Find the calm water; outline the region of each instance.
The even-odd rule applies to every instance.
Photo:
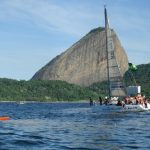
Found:
[[[150,112],[125,112],[117,110],[116,106],[101,106],[89,107],[89,104],[85,103],[31,103],[20,105],[13,103],[0,103],[0,112],[1,116],[6,114],[12,118],[10,121],[0,122],[0,150],[122,150],[135,149],[150,150]]]

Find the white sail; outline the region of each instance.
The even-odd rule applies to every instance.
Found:
[[[115,46],[114,47],[114,42],[112,36],[112,32],[110,28],[109,29],[109,25],[108,21],[106,7],[105,9],[105,24],[106,38],[106,42],[107,58],[107,64],[108,74],[109,90],[109,96],[111,97],[116,96],[121,97],[119,96],[124,96],[126,95],[124,83],[123,85],[123,76],[121,74],[119,65],[117,60]]]

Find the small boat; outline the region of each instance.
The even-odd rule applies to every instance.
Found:
[[[26,103],[25,101],[20,101],[16,103],[22,105]]]
[[[108,105],[112,105],[116,104],[117,101],[112,98],[115,97],[119,97],[118,102],[120,103],[121,101],[124,102],[124,98],[128,96],[127,93],[127,89],[123,81],[123,75],[121,72],[119,63],[116,56],[116,50],[114,44],[114,42],[112,36],[112,31],[109,27],[109,25],[107,15],[107,11],[105,7],[104,11],[105,17],[105,26],[106,44],[106,50],[107,58],[106,56],[107,62],[107,71],[108,89],[108,99],[107,97],[106,102]],[[150,110],[150,104],[147,102],[146,104],[138,103],[131,103],[133,104],[123,103],[122,105],[124,110],[131,111],[145,111]],[[138,93],[139,92],[135,93],[138,94]],[[119,104],[118,106],[120,106]]]
[[[5,121],[10,120],[10,117],[6,116],[0,116],[0,121]]]

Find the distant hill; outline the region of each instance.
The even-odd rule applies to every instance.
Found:
[[[92,97],[93,99],[97,99],[100,95],[103,97],[107,95],[107,83],[106,81],[100,82],[98,82],[86,87],[82,87],[77,85],[68,83],[64,81],[44,80],[40,80],[20,81],[2,78],[0,80],[0,101],[18,101],[22,100],[35,101],[67,101],[82,100],[86,100],[90,98],[88,97]],[[146,96],[150,98],[150,63],[148,64],[138,65],[138,70],[134,72],[133,73],[133,77],[134,76],[137,83],[137,84],[142,86],[142,91]],[[128,73],[126,73],[124,78],[126,82],[127,85],[133,85],[133,79],[128,76]]]
[[[107,63],[106,56],[106,39],[105,32],[104,28],[99,27],[90,31],[87,35],[82,38],[63,53],[60,55],[56,57],[38,71],[35,74],[32,78],[33,80],[37,79],[44,80],[59,80],[66,81],[69,83],[71,83],[83,86],[88,86],[96,82],[100,82],[105,80],[107,79],[106,74]],[[116,52],[116,58],[119,64],[121,69],[121,73],[124,74],[128,67],[128,59],[126,54],[115,32],[112,29],[112,35]]]

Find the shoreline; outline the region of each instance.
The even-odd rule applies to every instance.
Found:
[[[25,103],[23,104],[28,103],[89,103],[89,100],[81,100],[77,101],[0,101],[0,103],[16,103],[20,104]]]

